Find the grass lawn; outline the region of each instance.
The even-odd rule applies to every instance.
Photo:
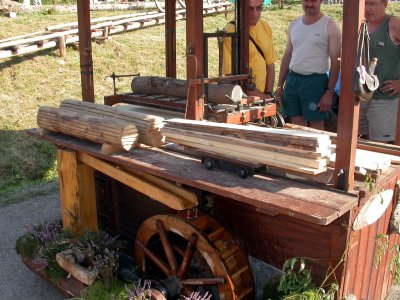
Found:
[[[25,134],[24,129],[37,127],[36,116],[38,108],[43,105],[58,106],[63,99],[81,99],[79,53],[73,46],[67,46],[67,55],[65,59],[59,57],[59,52],[57,48],[45,50],[31,54],[0,60],[0,206],[9,203],[9,196],[23,188],[55,180],[57,176],[55,161],[55,150],[52,145],[29,137]],[[117,74],[131,74],[139,72],[143,75],[154,75],[165,76],[164,45],[164,25],[113,35],[104,45],[92,44],[94,67],[94,82],[96,102],[102,103],[104,95],[109,95],[113,93],[112,80],[105,77],[113,72]],[[44,11],[30,14],[20,14],[14,19],[0,16],[0,39],[42,30],[48,26],[77,20],[76,12],[48,14]],[[276,64],[276,72],[278,72],[286,41],[286,31],[289,22],[303,13],[299,4],[285,6],[282,10],[272,6],[265,9],[263,16],[270,24],[273,30],[274,39],[278,60]],[[185,21],[177,21],[177,52],[178,78],[185,78]],[[224,27],[233,17],[233,13],[226,15],[222,14],[205,18],[204,28],[206,32],[213,32]],[[217,48],[216,41],[209,48],[210,64],[209,76],[217,76]],[[342,24],[342,5],[325,5],[322,10]],[[91,12],[91,18],[114,15],[132,13],[131,11],[103,11]],[[130,79],[122,79],[117,83],[119,92],[130,92]],[[400,3],[389,4],[389,12],[400,15]]]

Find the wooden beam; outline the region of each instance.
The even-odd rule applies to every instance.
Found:
[[[176,78],[176,0],[166,0],[165,25],[166,52],[166,76],[169,77]]]
[[[59,150],[57,152],[57,157],[59,178],[62,214],[62,220],[64,229],[69,229],[78,234],[82,234],[84,229],[92,231],[98,231],[97,218],[97,213],[93,169],[86,165],[82,164],[77,161],[76,152],[69,150]]]
[[[132,188],[169,207],[178,210],[183,210],[194,207],[198,203],[188,199],[170,192],[168,190],[161,188],[154,184],[130,173],[122,170],[115,166],[82,152],[78,152],[78,159],[82,162],[120,182]]]
[[[186,0],[186,9],[187,13],[186,18],[187,64],[187,79],[201,79],[204,73],[203,68],[204,53],[203,44],[203,1]],[[202,85],[192,84],[189,87],[185,119],[202,120],[204,111],[204,95]]]
[[[341,103],[338,116],[338,126],[337,155],[335,167],[335,173],[337,176],[335,183],[336,187],[345,191],[352,191],[354,186],[354,169],[358,130],[359,116],[359,100],[352,91],[352,78],[356,59],[358,38],[360,25],[364,17],[364,13],[365,5],[364,0],[355,0],[353,1],[344,1],[343,8],[343,36],[341,82]]]
[[[248,74],[249,72],[249,16],[249,5],[248,1],[240,0],[236,0],[236,4],[238,8],[239,12],[237,12],[238,23],[237,24],[237,32],[239,32],[239,54],[238,52],[239,58],[239,74]]]
[[[78,23],[79,33],[79,41],[80,63],[81,74],[82,96],[82,100],[90,102],[94,102],[94,93],[93,70],[92,52],[91,43],[91,37],[90,14],[90,1],[84,0],[78,0],[77,3]]]

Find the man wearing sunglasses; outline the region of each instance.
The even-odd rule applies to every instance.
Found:
[[[245,2],[249,4],[249,16],[248,16],[250,28],[249,29],[250,38],[249,45],[249,66],[252,70],[256,88],[254,91],[248,90],[247,89],[246,94],[254,96],[258,96],[262,99],[267,99],[272,98],[272,93],[275,77],[275,70],[274,63],[276,59],[276,56],[272,39],[272,32],[271,28],[267,22],[260,19],[264,0],[250,0]],[[231,65],[232,60],[231,56],[232,44],[231,38],[227,36],[224,40],[223,62],[224,60],[224,74],[228,75],[233,73]],[[226,32],[231,33],[235,31],[235,26],[234,22],[230,22],[225,28]]]

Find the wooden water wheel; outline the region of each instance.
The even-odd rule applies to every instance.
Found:
[[[173,299],[180,295],[188,296],[193,292],[208,293],[214,299],[252,299],[254,294],[253,277],[246,255],[225,228],[220,225],[216,220],[205,214],[190,220],[176,215],[156,215],[146,220],[139,228],[136,239],[135,251],[137,262],[147,278],[169,285],[165,288],[175,291],[164,291],[170,295],[164,298]]]

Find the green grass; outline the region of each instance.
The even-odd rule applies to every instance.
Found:
[[[73,46],[68,46],[66,59],[59,58],[58,48],[44,50],[36,53],[0,60],[0,205],[10,202],[10,195],[22,193],[19,189],[56,180],[57,176],[55,164],[55,148],[50,144],[28,137],[23,130],[30,128],[37,127],[36,118],[38,108],[43,105],[58,106],[63,99],[81,99],[81,93],[79,53]],[[105,77],[113,72],[117,74],[130,74],[139,72],[143,75],[165,75],[164,42],[164,25],[113,35],[104,45],[92,44],[94,67],[94,82],[96,102],[102,103],[103,96],[113,94],[112,80]],[[77,20],[76,12],[71,13],[59,12],[52,14],[39,12],[27,14],[21,13],[14,20],[0,15],[0,28],[8,28],[0,32],[0,39],[31,32],[43,30],[48,26]],[[273,6],[266,9],[262,16],[271,24],[277,54],[276,71],[278,73],[281,58],[284,52],[288,22],[302,14],[301,6],[297,4],[287,5],[281,10]],[[185,78],[186,74],[185,59],[185,21],[177,21],[177,72],[179,78]],[[233,18],[233,14],[205,17],[204,30],[210,32],[221,29]],[[217,76],[217,46],[215,41],[209,47],[210,67],[209,76]],[[342,6],[338,5],[323,6],[324,11],[341,24],[342,18]],[[130,13],[135,11],[101,11],[91,12],[91,18]],[[118,92],[130,92],[130,79],[122,79],[117,82]],[[390,3],[390,12],[399,15],[400,4]],[[11,199],[21,199],[12,195]]]

